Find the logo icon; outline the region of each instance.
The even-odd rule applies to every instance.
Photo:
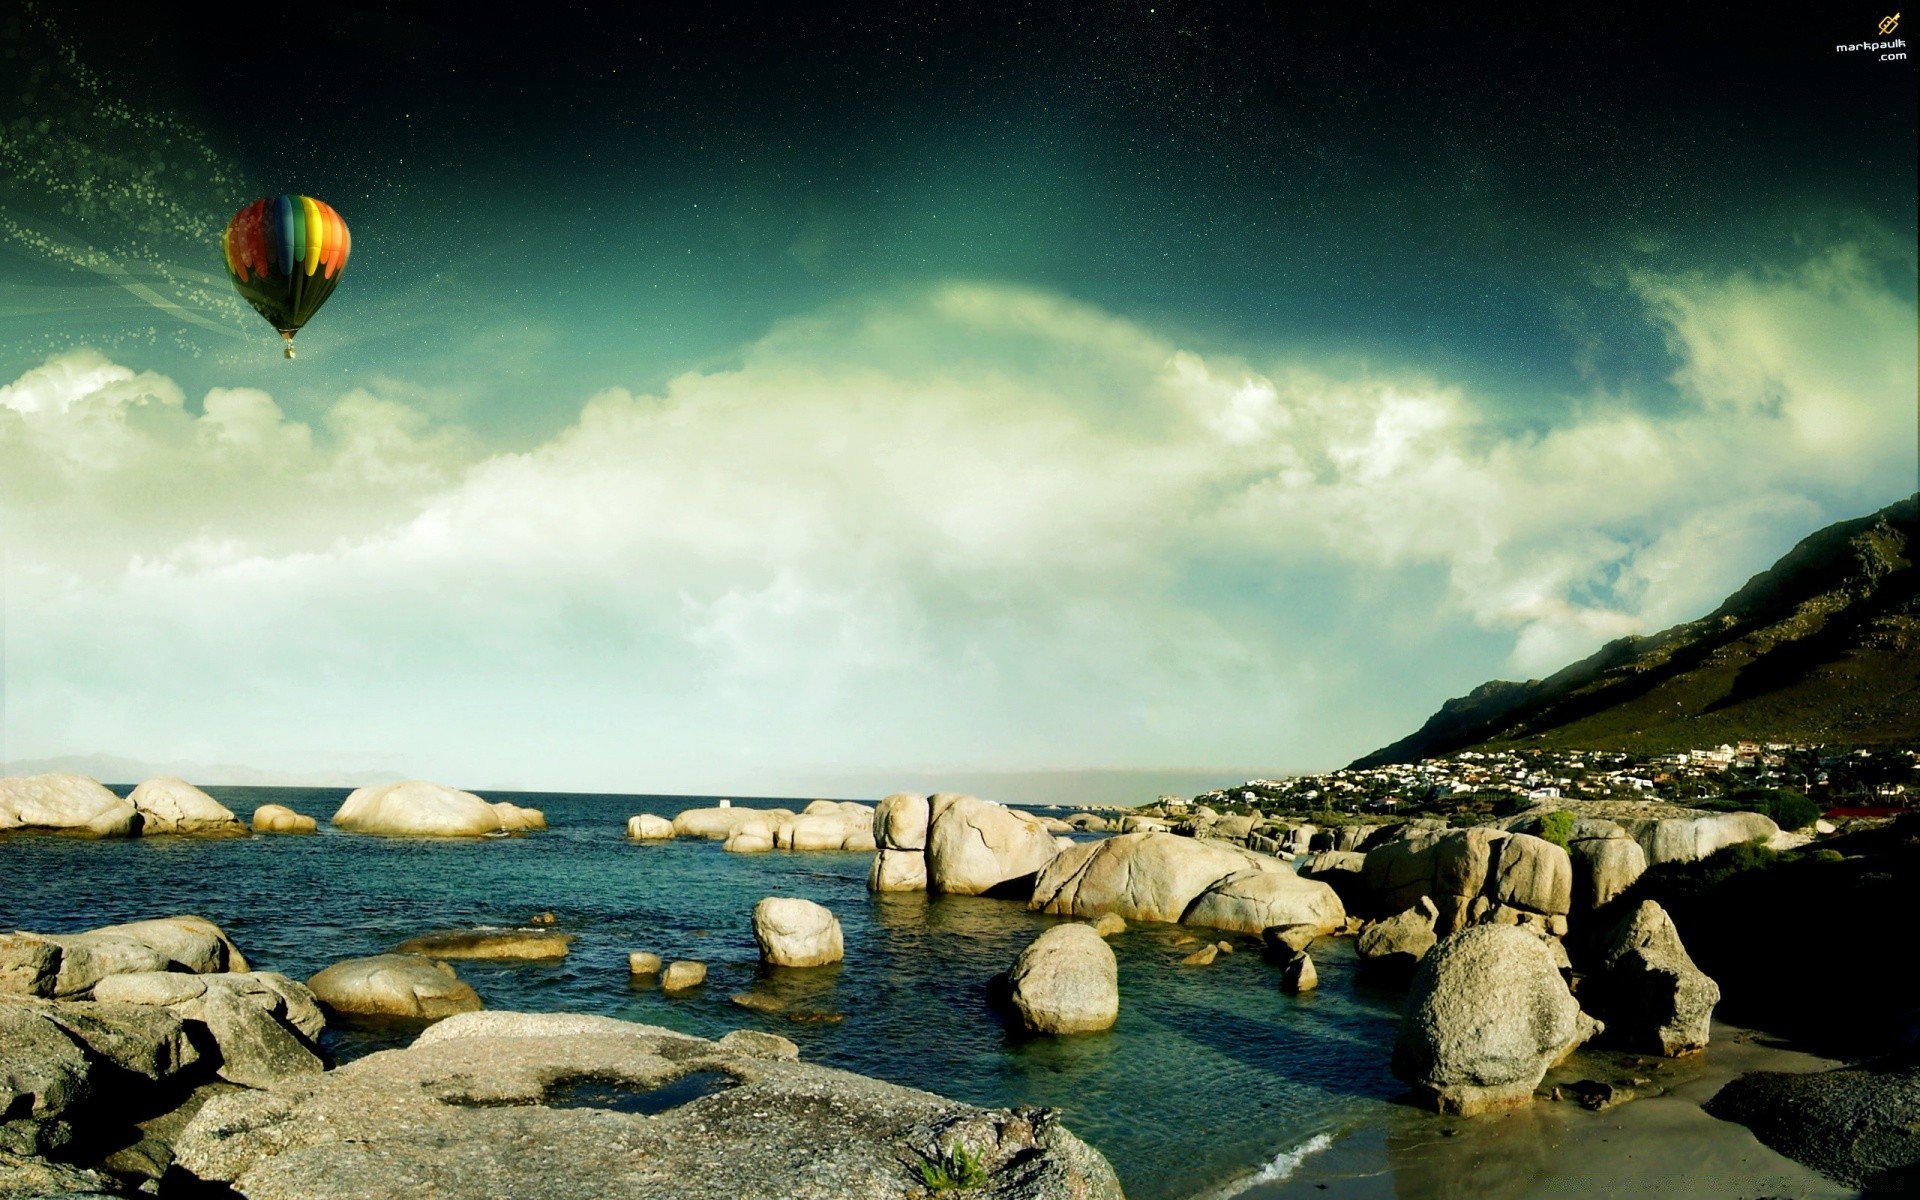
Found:
[[[1901,14],[1897,12],[1889,16],[1883,17],[1879,23],[1878,30],[1882,37],[1892,34],[1898,26]]]

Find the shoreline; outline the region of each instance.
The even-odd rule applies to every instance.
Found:
[[[1478,1200],[1609,1197],[1621,1200],[1792,1197],[1796,1200],[1849,1200],[1863,1194],[1765,1147],[1745,1126],[1711,1117],[1700,1107],[1733,1078],[1748,1071],[1811,1072],[1845,1064],[1795,1048],[1765,1033],[1715,1021],[1712,1041],[1698,1061],[1644,1059],[1636,1070],[1669,1076],[1654,1080],[1641,1097],[1596,1113],[1571,1100],[1541,1101],[1510,1113],[1473,1118],[1446,1117],[1410,1107],[1336,1136],[1316,1135],[1276,1155],[1268,1169],[1296,1163],[1284,1178],[1230,1186],[1207,1193],[1204,1200],[1448,1200],[1470,1192]],[[1548,1074],[1542,1091],[1576,1079],[1617,1076],[1633,1056],[1582,1052]]]

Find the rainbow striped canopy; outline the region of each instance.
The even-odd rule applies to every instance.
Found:
[[[287,356],[292,357],[292,337],[327,300],[345,267],[351,248],[351,234],[339,214],[323,201],[296,193],[257,200],[241,208],[228,224],[223,237],[223,249],[230,278],[239,294],[287,339]]]

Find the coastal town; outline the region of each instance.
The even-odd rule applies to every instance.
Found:
[[[1746,741],[1661,754],[1565,750],[1469,750],[1412,764],[1394,764],[1248,782],[1192,797],[1160,796],[1159,807],[1169,813],[1200,804],[1226,813],[1260,807],[1307,814],[1390,816],[1474,815],[1501,816],[1555,801],[1623,801],[1705,808],[1745,808],[1780,795],[1804,797],[1824,817],[1885,817],[1907,810],[1920,796],[1920,745],[1830,746]]]

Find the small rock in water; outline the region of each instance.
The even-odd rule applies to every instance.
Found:
[[[1107,912],[1100,915],[1093,923],[1094,932],[1103,938],[1116,935],[1126,931],[1127,925],[1125,919],[1116,913]]]
[[[1207,945],[1181,959],[1179,965],[1192,965],[1197,966],[1208,965],[1214,962],[1219,952],[1217,947],[1213,945]]]
[[[1308,923],[1298,923],[1287,925],[1269,927],[1262,932],[1263,939],[1269,948],[1289,954],[1306,951],[1319,934],[1318,926]]]
[[[551,926],[557,924],[557,918],[555,913],[551,911],[544,911],[530,918],[529,924],[536,926]]]
[[[1284,990],[1296,993],[1311,991],[1317,987],[1317,972],[1310,956],[1305,951],[1297,954],[1283,966],[1281,981]]]
[[[844,1014],[821,1011],[796,1011],[787,1014],[789,1020],[801,1024],[838,1024],[844,1020]]]
[[[1215,946],[1220,953],[1226,954],[1230,954],[1234,953],[1234,948],[1230,943],[1224,940],[1221,940],[1215,943]]]
[[[784,1011],[785,1004],[776,998],[758,993],[749,992],[735,995],[730,998],[732,1003],[738,1006],[764,1012],[774,1013]]]
[[[707,967],[703,962],[682,960],[673,962],[667,966],[661,976],[661,989],[668,992],[686,990],[698,986],[704,982],[707,974]]]
[[[1191,935],[1182,934],[1173,939],[1171,946],[1178,947],[1192,944],[1199,939]]]
[[[631,975],[657,975],[662,969],[662,959],[658,954],[636,951],[629,954],[629,969]]]

